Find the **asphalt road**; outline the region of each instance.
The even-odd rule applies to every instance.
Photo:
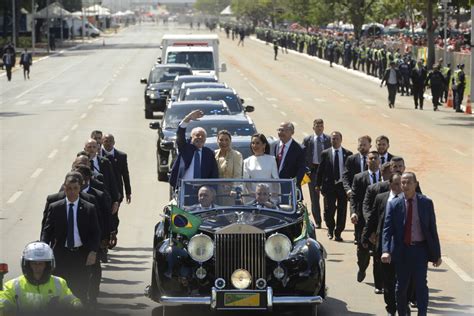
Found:
[[[0,76],[0,135],[1,139],[0,168],[0,260],[10,265],[9,279],[21,273],[19,261],[24,244],[39,238],[39,225],[46,195],[57,191],[77,152],[81,150],[93,128],[115,134],[117,148],[128,153],[132,187],[132,204],[120,207],[121,221],[118,247],[111,251],[109,264],[105,265],[100,305],[108,313],[123,315],[150,315],[161,312],[156,304],[143,296],[143,290],[150,280],[151,270],[153,228],[168,197],[168,185],[157,182],[155,152],[156,131],[150,130],[143,111],[143,86],[139,82],[140,77],[146,77],[152,64],[160,54],[159,45],[161,36],[166,33],[189,32],[183,28],[170,29],[151,25],[136,25],[105,39],[105,47],[101,40],[50,57],[33,65],[30,81],[24,81],[21,72],[14,72],[12,83]],[[385,133],[391,140],[390,152],[404,156],[408,169],[416,172],[424,192],[434,200],[444,262],[442,266],[429,272],[430,301],[429,314],[466,315],[474,313],[473,288],[474,280],[473,221],[473,116],[455,113],[445,108],[433,113],[428,100],[423,111],[413,111],[412,98],[397,96],[396,109],[389,109],[386,103],[387,92],[370,79],[341,69],[330,69],[326,63],[295,54],[279,55],[279,61],[273,61],[273,48],[254,40],[247,39],[243,48],[221,34],[221,61],[227,63],[228,72],[221,74],[221,79],[237,90],[243,99],[257,109],[251,114],[259,131],[274,136],[281,120],[295,121],[297,141],[310,133],[313,119],[319,116],[325,120],[326,131],[339,130],[344,135],[343,146],[355,151],[357,138],[365,133],[374,137]],[[329,298],[319,309],[322,315],[380,315],[384,313],[383,296],[373,294],[371,274],[362,284],[356,281],[355,245],[351,244],[352,228],[349,220],[342,244],[327,240],[325,229],[318,231],[319,238],[328,250],[328,274]],[[199,314],[209,314],[204,309]]]

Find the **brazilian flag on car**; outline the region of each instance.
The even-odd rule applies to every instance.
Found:
[[[192,214],[173,205],[171,209],[171,231],[185,236],[189,238],[196,234],[202,222],[201,218],[198,217]]]

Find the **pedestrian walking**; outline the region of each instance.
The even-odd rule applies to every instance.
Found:
[[[440,73],[440,68],[438,64],[437,66],[435,66],[433,70],[428,76],[425,82],[425,85],[432,87],[431,88],[433,108],[434,111],[437,111],[439,106],[441,105],[440,100],[444,91],[446,83],[445,84],[445,79],[441,72]]]
[[[13,53],[10,50],[6,50],[3,55],[2,58],[4,66],[6,70],[7,78],[8,81],[11,81],[12,75],[12,68],[14,67],[15,63],[15,57]]]
[[[29,79],[30,79],[30,68],[33,62],[31,53],[30,52],[29,53],[27,48],[25,48],[20,57],[20,65],[24,66],[23,67],[24,80]]]
[[[239,36],[238,46],[240,46],[241,43],[243,47],[244,46],[245,32],[244,28],[242,27],[241,27],[238,32]]]
[[[419,107],[421,111],[423,109],[424,93],[424,89],[425,83],[427,76],[427,71],[423,64],[423,59],[420,59],[417,63],[416,67],[413,70],[411,75],[412,85],[412,93],[414,98],[415,110]]]
[[[395,100],[398,87],[398,86],[401,82],[401,75],[399,70],[395,68],[396,64],[394,61],[390,62],[390,68],[386,70],[381,82],[380,87],[382,87],[385,82],[388,90],[388,94],[389,108],[394,108],[395,106]]]
[[[278,44],[278,39],[274,39],[273,44],[274,56],[274,60],[277,60],[278,50],[279,49]]]

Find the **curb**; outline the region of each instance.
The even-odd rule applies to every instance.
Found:
[[[381,80],[373,76],[369,76],[363,72],[349,68],[347,68],[341,65],[333,63],[333,68],[338,69],[345,72],[358,77],[378,84],[379,86]],[[292,50],[288,50],[288,52],[298,56],[304,57],[310,60],[313,60],[320,63],[320,64],[324,64],[329,66],[329,61],[322,59],[318,57],[312,56]],[[250,39],[265,45],[266,42],[258,39],[254,36],[249,36]],[[426,94],[425,92],[424,96],[426,100],[432,100],[431,94]],[[461,104],[461,109],[465,112],[467,107],[463,104]],[[443,106],[447,108],[446,104],[442,104]]]

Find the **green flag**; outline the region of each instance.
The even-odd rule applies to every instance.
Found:
[[[309,230],[312,229],[312,224],[309,218],[308,210],[307,209],[306,205],[302,205],[304,212],[303,225],[301,234],[295,239],[292,241],[296,242],[302,239],[305,239],[309,237]]]
[[[197,232],[202,221],[201,218],[194,215],[173,205],[172,204],[171,215],[171,231],[185,236],[189,238],[193,236]]]

